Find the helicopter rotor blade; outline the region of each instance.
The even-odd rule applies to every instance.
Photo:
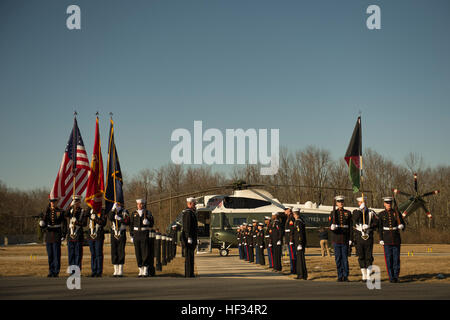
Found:
[[[434,191],[425,193],[425,194],[421,196],[422,198],[425,197],[432,195],[436,195],[441,192],[439,191],[441,190],[436,190]]]
[[[418,192],[418,188],[417,177],[417,173],[414,173],[414,188],[416,193]]]
[[[407,208],[406,208],[402,214],[403,217],[405,218],[408,213],[408,211],[413,205],[416,201],[416,199],[414,199],[414,201],[413,199]]]
[[[284,210],[285,210],[285,208],[282,204],[275,201],[257,191],[253,189],[248,189],[250,190],[254,193],[261,197],[267,201],[271,202],[274,205]]]
[[[408,197],[412,197],[412,195],[401,191],[397,189],[394,189],[392,190],[394,194],[400,194]]]
[[[428,217],[428,218],[432,219],[432,216],[430,212],[427,208],[423,203],[421,203],[421,207],[425,212]]]

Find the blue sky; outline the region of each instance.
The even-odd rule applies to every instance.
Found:
[[[72,127],[74,108],[79,112],[78,121],[89,157],[92,152],[96,110],[100,112],[102,149],[106,160],[109,111],[114,113],[116,142],[123,171],[130,176],[145,168],[156,168],[170,162],[170,152],[175,143],[170,141],[172,130],[179,128],[193,129],[193,120],[202,120],[204,128],[245,128],[280,128],[280,145],[296,150],[312,145],[330,150],[334,158],[343,157],[360,109],[363,117],[363,147],[369,147],[400,164],[409,152],[419,152],[429,166],[450,165],[450,74],[449,1],[278,1],[256,0],[62,1],[19,1],[3,0],[0,4],[0,142],[1,151],[0,179],[9,186],[26,189],[52,186]],[[75,3],[81,7],[81,30],[70,31],[66,27],[66,7]],[[381,30],[367,30],[365,9],[373,3],[381,7]]]

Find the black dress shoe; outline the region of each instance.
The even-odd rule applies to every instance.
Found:
[[[102,276],[102,274],[96,274],[96,278],[97,277],[101,278]]]
[[[338,277],[337,282],[343,282],[343,278],[339,278]]]
[[[50,272],[47,276],[48,278],[53,277],[53,274],[51,273]]]
[[[93,278],[97,276],[96,275],[95,273],[92,273],[89,277]]]
[[[345,282],[349,282],[349,279],[346,277],[344,277],[343,280]]]

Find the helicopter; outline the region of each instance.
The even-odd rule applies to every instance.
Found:
[[[436,190],[419,195],[418,188],[417,173],[414,173],[414,194],[410,194],[401,191],[397,189],[393,189],[394,195],[399,194],[408,197],[408,200],[400,204],[398,207],[399,212],[401,212],[403,217],[405,217],[409,214],[414,212],[420,208],[424,210],[427,216],[431,219],[432,215],[426,206],[426,202],[423,198],[433,195],[437,195],[441,191]]]
[[[282,203],[271,195],[265,188],[270,187],[274,185],[254,184],[248,184],[244,181],[240,180],[230,185],[209,189],[214,190],[228,188],[232,188],[232,194],[212,194],[196,197],[197,203],[197,211],[199,248],[206,248],[211,252],[213,248],[218,248],[220,256],[229,256],[230,248],[238,246],[237,235],[237,228],[244,223],[250,223],[253,219],[263,223],[265,216],[271,217],[273,212],[283,212],[288,207],[295,207],[300,208],[301,218],[305,221],[309,246],[319,246],[318,230],[321,226],[327,228],[329,225],[329,215],[334,207],[319,204],[308,201],[303,204],[299,203]],[[167,227],[168,231],[175,224],[182,225],[182,214],[180,213],[175,220]],[[373,209],[377,213],[384,209]],[[346,207],[347,209],[353,210],[358,208]],[[334,188],[329,188],[323,187],[326,189],[336,189]]]

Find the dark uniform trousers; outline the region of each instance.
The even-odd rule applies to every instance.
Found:
[[[271,268],[273,268],[273,257],[272,246],[268,246],[267,249],[268,261],[270,269]]]
[[[384,245],[384,251],[385,259],[389,277],[390,280],[399,278],[400,270],[400,245]]]
[[[126,234],[125,230],[120,232],[120,236],[117,240],[114,235],[114,232],[111,233],[111,254],[112,264],[115,265],[123,265],[125,262],[125,254],[126,238]]]
[[[91,255],[91,269],[93,274],[100,274],[101,276],[103,269],[103,259],[104,261],[103,248],[104,241],[103,237],[99,239],[91,239],[89,240],[89,244]]]
[[[285,227],[285,242],[287,246],[287,249],[289,253],[290,269],[291,274],[295,274],[296,272],[296,250],[294,246],[294,244],[290,244],[291,233],[293,232],[294,218],[289,216],[287,219]]]
[[[335,261],[337,268],[338,278],[343,278],[348,277],[349,273],[348,257],[349,245],[347,244],[340,244],[334,243],[333,246],[334,246],[335,256]]]
[[[139,267],[145,267],[149,265],[149,247],[148,249],[149,243],[149,232],[147,231],[135,231],[134,234],[133,240],[135,249],[135,253],[138,266]]]
[[[186,243],[185,248],[185,277],[194,277],[194,261],[195,249],[196,245],[194,244],[190,244]]]
[[[305,256],[305,250],[304,248],[301,250],[296,250],[296,274],[300,277],[306,280],[308,276],[307,272]]]

